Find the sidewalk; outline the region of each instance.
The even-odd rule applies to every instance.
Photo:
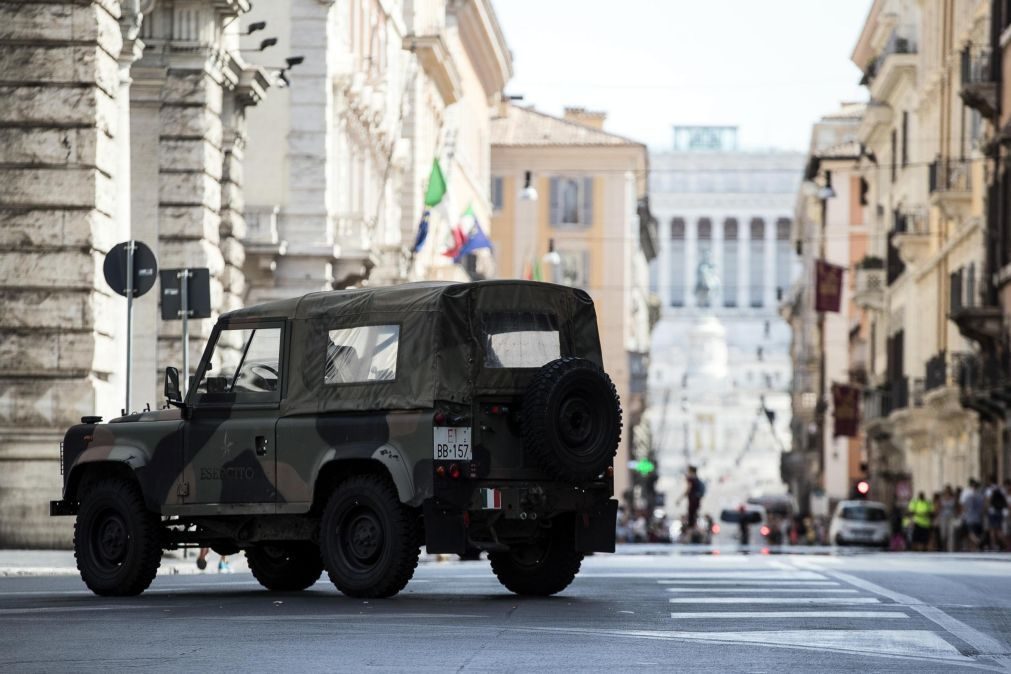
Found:
[[[69,550],[0,550],[0,577],[79,575],[73,551]],[[183,558],[183,551],[165,551],[158,573],[164,575],[216,574],[219,556],[212,551],[208,556],[208,567],[203,572],[196,567],[197,551],[189,551],[187,557]],[[249,573],[245,555],[240,553],[227,557],[232,573]],[[440,555],[423,553],[418,563],[428,563],[457,560],[457,555]]]

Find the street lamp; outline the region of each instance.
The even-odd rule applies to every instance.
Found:
[[[538,200],[538,195],[537,191],[532,184],[532,171],[525,171],[525,180],[524,187],[520,195],[522,200],[527,201],[534,202]]]

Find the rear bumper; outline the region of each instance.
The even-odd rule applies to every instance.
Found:
[[[578,497],[546,498],[544,502],[531,506],[529,495],[519,488],[495,488],[496,499],[487,498],[487,492],[493,488],[476,489],[473,502],[463,506],[438,499],[427,500],[423,505],[426,549],[431,553],[448,553],[463,554],[471,548],[505,548],[496,532],[509,531],[515,543],[518,531],[522,536],[536,537],[541,523],[564,515],[571,515],[575,547],[580,552],[615,552],[615,527],[618,502],[602,492],[594,494],[581,493]],[[492,502],[497,507],[485,507]]]

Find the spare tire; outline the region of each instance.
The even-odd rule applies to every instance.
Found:
[[[602,474],[612,462],[617,450],[622,427],[620,402],[611,378],[593,362],[582,358],[566,357],[545,364],[534,376],[525,393],[521,410],[521,421],[524,446],[552,475],[562,480],[576,482],[590,480]]]

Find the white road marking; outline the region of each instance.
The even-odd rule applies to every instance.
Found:
[[[292,615],[280,614],[245,616],[201,616],[200,619],[217,621],[256,622],[265,621],[274,623],[288,621],[321,621],[345,619],[352,620],[407,619],[469,619],[488,618],[489,616],[472,614],[434,613],[376,613],[369,611],[364,611],[359,613],[347,614],[306,614]]]
[[[665,580],[695,579],[758,580],[793,581],[804,580],[827,580],[825,575],[809,571],[795,571],[791,572],[774,570],[772,571],[733,572],[686,572],[666,573],[662,574]]]
[[[726,593],[730,592],[747,593],[764,593],[768,592],[785,593],[840,593],[855,594],[859,591],[851,589],[824,588],[784,588],[772,586],[757,588],[727,587],[706,588],[698,587],[670,587],[666,588],[668,592],[685,593]]]
[[[721,580],[717,579],[709,580],[674,580],[662,579],[655,581],[659,584],[670,585],[691,585],[714,586],[775,586],[779,587],[790,586],[815,587],[818,586],[840,586],[839,582],[828,580],[820,581],[798,580],[781,581],[775,580]]]
[[[840,604],[879,604],[880,600],[874,597],[756,597],[742,596],[724,597],[677,597],[669,599],[669,603],[698,604]]]
[[[834,571],[824,571],[833,577],[860,588],[887,598],[911,608],[972,647],[982,655],[993,656],[1005,665],[1011,665],[1008,646],[977,630],[969,625],[914,597],[893,591],[869,581],[845,573]]]
[[[816,611],[768,611],[730,612],[717,611],[713,612],[671,612],[671,619],[769,619],[792,618],[840,618],[853,619],[862,618],[909,619],[908,615],[902,612],[888,611],[832,611],[828,612]],[[718,632],[713,634],[717,635],[722,634]]]

